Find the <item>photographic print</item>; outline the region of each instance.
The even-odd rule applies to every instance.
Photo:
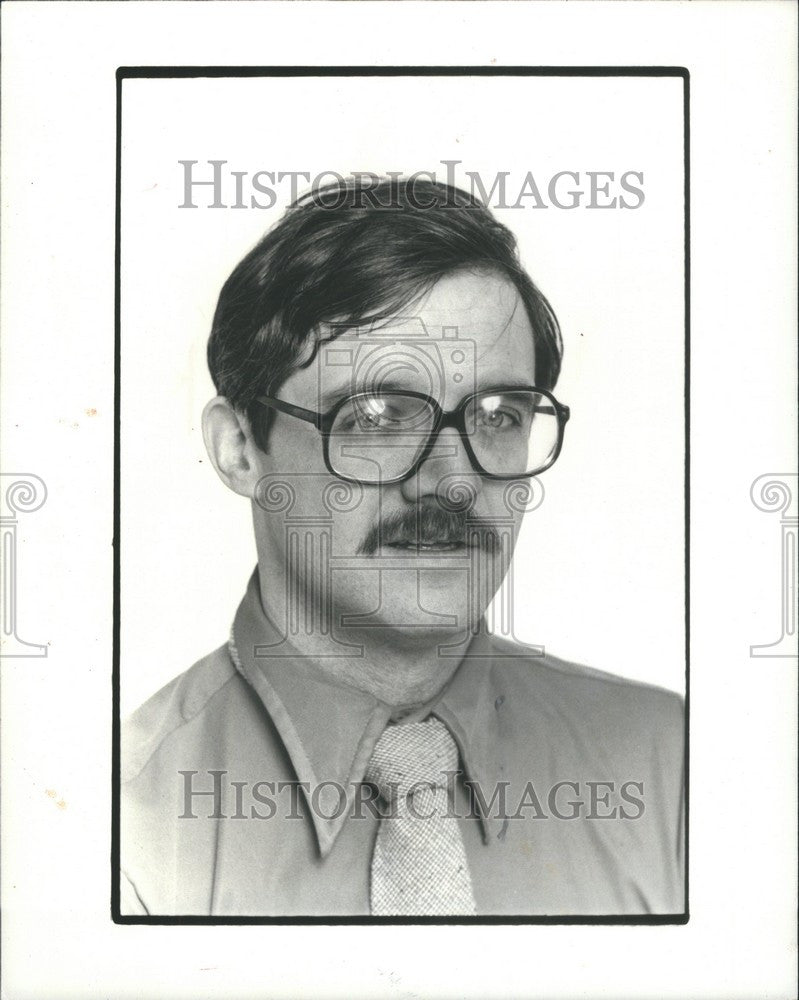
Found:
[[[116,921],[686,921],[687,607],[687,71],[681,70],[302,69],[198,72],[188,68],[118,71],[117,518],[113,908]]]

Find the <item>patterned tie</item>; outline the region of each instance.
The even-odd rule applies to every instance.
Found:
[[[458,767],[458,749],[446,726],[435,717],[423,723],[389,725],[378,741],[366,770],[365,779],[376,786],[388,808],[380,823],[372,861],[371,908],[372,915],[473,915],[476,911],[468,865],[457,819],[454,815],[448,816],[448,780],[453,780]]]

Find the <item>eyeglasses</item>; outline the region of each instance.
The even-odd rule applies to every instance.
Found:
[[[543,472],[555,462],[561,450],[565,425],[571,413],[568,407],[559,403],[549,391],[534,387],[498,387],[467,395],[455,409],[445,413],[433,397],[413,391],[361,392],[346,396],[323,414],[266,395],[257,397],[261,404],[313,424],[322,435],[326,468],[341,480],[370,485],[399,483],[411,477],[428,457],[441,430],[448,427],[456,428],[474,469],[485,478],[505,480],[529,477]]]

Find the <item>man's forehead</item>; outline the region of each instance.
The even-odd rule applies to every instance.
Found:
[[[342,365],[346,357],[363,357],[370,351],[380,351],[392,343],[402,347],[423,349],[425,343],[467,341],[473,355],[478,357],[497,347],[504,346],[510,352],[517,352],[532,342],[533,333],[526,311],[516,288],[508,279],[488,273],[467,272],[444,277],[411,307],[389,318],[337,330],[334,324],[322,332],[320,340],[329,344],[335,354],[333,343],[337,343]]]
[[[489,324],[501,327],[505,325],[516,310],[519,303],[519,295],[515,286],[507,277],[488,271],[462,271],[444,277],[433,286],[421,304],[425,315],[431,324],[450,322],[453,316],[459,317],[465,330],[473,325],[475,329]]]
[[[475,340],[496,337],[518,313],[526,320],[526,313],[521,304],[517,289],[508,279],[490,272],[463,271],[443,277],[414,304],[392,317],[345,331],[340,336],[351,339],[374,339],[405,336],[412,339],[423,336],[434,339],[452,339],[458,336]]]

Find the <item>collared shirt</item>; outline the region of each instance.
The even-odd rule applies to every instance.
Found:
[[[376,742],[391,719],[392,708],[366,693],[332,681],[305,657],[274,654],[276,633],[263,611],[256,569],[236,615],[230,642],[211,653],[148,700],[124,726],[121,817],[122,913],[160,915],[295,916],[369,915],[370,864],[381,812],[363,775]],[[520,916],[678,914],[684,911],[682,791],[684,741],[682,700],[671,692],[576,665],[482,634],[475,636],[446,689],[414,719],[432,713],[448,726],[459,749],[461,773],[451,777],[451,807],[462,832],[478,914]]]

